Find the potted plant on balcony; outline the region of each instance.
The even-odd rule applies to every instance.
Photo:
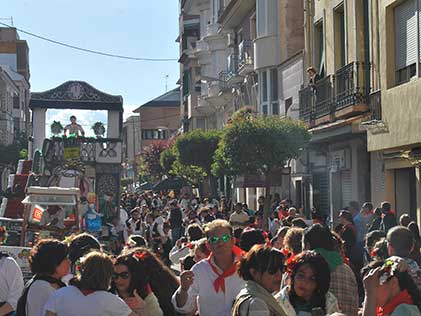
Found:
[[[99,121],[92,126],[92,128],[94,132],[97,137],[102,137],[105,133],[105,128],[103,123]]]
[[[53,121],[53,122],[50,127],[51,129],[51,133],[56,137],[63,131],[63,127],[60,121]]]

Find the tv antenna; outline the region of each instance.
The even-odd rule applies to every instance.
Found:
[[[13,20],[13,16],[6,18],[0,18],[0,21],[8,21],[11,26],[13,27],[14,25]]]
[[[167,73],[165,76],[165,92],[169,91],[168,90],[168,82],[169,76]]]

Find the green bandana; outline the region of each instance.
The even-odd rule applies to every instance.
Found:
[[[313,250],[319,254],[328,262],[330,271],[333,272],[337,267],[338,266],[343,263],[343,260],[339,253],[336,251],[331,251],[321,248],[317,248]]]

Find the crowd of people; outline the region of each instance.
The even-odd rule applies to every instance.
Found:
[[[24,285],[21,269],[13,258],[0,253],[0,315],[35,316],[77,316],[82,315],[161,316],[189,315],[212,316],[315,316],[323,315],[374,316],[421,316],[421,274],[420,233],[417,225],[406,213],[398,219],[389,202],[383,202],[376,210],[369,201],[361,206],[354,202],[337,213],[336,224],[331,230],[324,214],[315,208],[308,215],[275,193],[269,204],[260,196],[257,209],[253,210],[243,203],[231,203],[227,198],[201,200],[187,192],[178,197],[173,193],[124,193],[121,197],[120,215],[110,217],[117,243],[112,249],[102,243],[98,236],[85,232],[62,240],[40,239],[30,252],[29,261],[33,277]],[[0,227],[0,245],[7,232]],[[271,207],[265,222],[265,205]]]

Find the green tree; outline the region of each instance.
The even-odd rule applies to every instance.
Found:
[[[226,174],[234,176],[239,175],[256,175],[261,174],[265,176],[266,199],[264,220],[266,225],[270,210],[269,191],[273,181],[273,174],[280,171],[290,159],[297,158],[304,147],[309,143],[311,135],[303,122],[277,117],[254,117],[245,113],[241,113],[240,115],[236,115],[226,129],[215,155],[215,161],[212,167],[212,171],[216,175]]]
[[[186,173],[186,177],[191,179],[196,184],[204,180],[204,192],[210,195],[214,195],[216,188],[216,180],[211,171],[212,171],[213,158],[219,142],[221,140],[222,132],[214,130],[207,131],[195,130],[178,137],[174,145],[175,149],[176,161],[175,165],[173,169],[178,169],[178,172]]]

